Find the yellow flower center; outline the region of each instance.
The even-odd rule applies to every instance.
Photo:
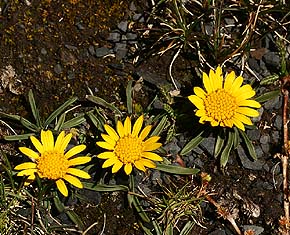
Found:
[[[64,177],[69,167],[69,162],[66,158],[63,153],[61,153],[54,151],[48,151],[43,153],[42,153],[37,163],[37,167],[38,171],[40,177],[54,180],[59,179]]]
[[[130,135],[120,138],[117,142],[114,151],[115,155],[118,157],[121,162],[125,164],[132,163],[142,158],[143,146],[143,141],[138,138],[139,137],[134,137]]]
[[[234,115],[238,106],[235,97],[234,97],[225,90],[223,89],[219,89],[207,95],[207,96],[204,100],[205,111],[206,111],[207,116],[211,117],[215,120],[219,122],[225,120],[231,119]]]

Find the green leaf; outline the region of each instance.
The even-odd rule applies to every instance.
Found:
[[[95,191],[101,192],[105,192],[122,191],[127,191],[130,189],[126,186],[122,185],[114,185],[98,184],[86,182],[82,182],[84,186],[84,188]]]
[[[136,211],[140,217],[145,223],[149,223],[150,221],[150,219],[142,207],[138,198],[134,195],[127,194],[129,195],[127,196],[132,196],[132,203]]]
[[[87,95],[86,98],[90,101],[96,104],[100,105],[113,111],[114,111],[121,116],[123,116],[122,112],[116,107],[113,105],[109,103],[103,99],[102,98],[90,95]]]
[[[188,221],[185,225],[181,231],[179,235],[188,235],[192,230],[195,224],[193,221]]]
[[[61,114],[57,122],[57,123],[54,128],[55,131],[60,131],[61,130],[64,123],[65,122],[66,112],[65,112]]]
[[[155,233],[156,231],[156,235],[163,235],[162,230],[158,223],[154,218],[152,222],[152,223],[154,227]]]
[[[224,145],[225,140],[224,135],[223,128],[218,134],[217,136],[215,145],[214,150],[214,157],[216,157],[220,154],[222,149]]]
[[[271,85],[278,81],[279,80],[279,76],[278,74],[274,74],[266,77],[262,80],[261,80],[260,84],[261,86],[266,85]]]
[[[205,129],[203,129],[200,133],[184,146],[185,147],[181,150],[180,155],[185,155],[189,153],[203,141],[205,137],[204,138],[204,134],[207,134]]]
[[[72,220],[73,223],[78,226],[79,229],[83,230],[84,226],[84,225],[81,220],[79,216],[73,211],[72,210],[68,210],[64,213],[66,213],[68,217]]]
[[[156,163],[156,167],[157,166],[155,169],[165,172],[180,175],[193,175],[197,174],[200,170],[195,168],[189,168],[178,166],[172,165],[168,165],[160,163]]]
[[[159,136],[164,129],[165,125],[166,126],[168,118],[165,116],[164,116],[153,131],[152,132],[150,136]]]
[[[23,126],[31,131],[36,132],[39,130],[39,127],[32,123],[26,119],[22,117],[20,118],[20,122]]]
[[[40,120],[39,110],[37,109],[33,93],[33,92],[30,88],[28,95],[30,105],[33,116],[36,122],[36,124],[40,129],[43,128],[41,124],[41,118]]]
[[[30,136],[34,135],[34,133],[26,133],[28,134],[14,135],[8,136],[4,136],[4,139],[8,141],[15,141],[28,139]]]
[[[238,129],[241,136],[247,148],[248,152],[253,160],[257,160],[257,157],[255,149],[251,141],[248,137],[245,132],[239,129]]]
[[[84,118],[84,114],[80,114],[80,115],[65,122],[62,127],[63,129],[70,128],[77,126],[85,122],[87,120]]]
[[[50,125],[53,120],[59,115],[65,111],[66,109],[67,108],[72,104],[79,98],[76,97],[74,97],[68,100],[64,103],[52,113],[50,115],[45,121],[44,125],[45,129],[48,125]]]
[[[262,103],[269,100],[274,98],[281,94],[280,90],[275,90],[273,91],[267,92],[263,94],[256,98],[254,99],[258,102]]]
[[[130,80],[128,83],[128,84],[126,88],[126,97],[128,114],[132,114],[132,106],[133,108],[132,99],[132,86],[133,80]]]
[[[88,112],[87,115],[98,130],[102,132],[104,131],[104,126],[103,128],[104,124],[101,122],[103,121],[99,119],[101,118],[99,118],[91,112]]]
[[[220,160],[220,164],[222,168],[225,167],[228,161],[231,150],[233,145],[234,139],[234,133],[230,131],[228,133],[228,137],[226,145],[224,149],[221,154]]]

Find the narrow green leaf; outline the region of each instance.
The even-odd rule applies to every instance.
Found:
[[[216,157],[220,154],[222,149],[224,145],[224,141],[225,141],[223,129],[218,133],[218,135],[217,136],[215,145],[214,150],[214,157]]]
[[[30,136],[34,135],[34,133],[26,133],[28,134],[14,135],[8,136],[4,136],[4,139],[8,141],[15,141],[28,139]]]
[[[54,128],[55,131],[60,131],[62,128],[65,121],[66,113],[65,112],[61,114]]]
[[[145,223],[149,223],[150,221],[150,219],[142,207],[139,200],[135,195],[131,195],[133,198],[132,203],[136,211],[140,217]]]
[[[280,90],[275,90],[273,91],[267,92],[263,94],[256,98],[254,99],[258,102],[262,103],[267,101],[276,97],[281,94]]]
[[[248,137],[245,132],[239,129],[238,129],[241,136],[242,137],[245,144],[247,148],[248,152],[253,160],[257,160],[257,157],[255,149],[251,141]]]
[[[95,185],[97,184],[86,182],[82,182],[84,186],[84,188],[95,191],[101,192],[105,192],[122,191],[127,191],[129,190],[127,186],[123,185],[113,185],[99,184]]]
[[[74,224],[78,226],[79,229],[83,230],[84,226],[84,225],[79,217],[74,211],[70,210],[69,210],[65,212],[70,219],[71,219]]]
[[[55,206],[59,213],[60,213],[64,212],[65,208],[64,204],[61,202],[56,192],[53,192],[54,198],[53,196],[53,201]]]
[[[204,134],[206,134],[206,130],[204,128],[200,133],[184,146],[185,147],[181,150],[180,155],[185,155],[189,153],[203,141],[205,137],[204,138]]]
[[[238,146],[240,142],[240,138],[238,128],[234,127],[234,138],[233,145],[233,149],[236,149]]]
[[[266,85],[271,85],[278,81],[279,80],[279,76],[278,74],[274,74],[266,77],[262,80],[261,80],[260,84],[261,86]]]
[[[71,128],[79,125],[85,122],[87,120],[84,118],[84,114],[82,114],[65,122],[62,127],[63,129],[67,128]]]
[[[220,161],[220,163],[221,167],[225,167],[228,161],[231,150],[233,145],[234,139],[234,133],[230,131],[229,130],[227,142],[225,147],[221,154]]]
[[[23,126],[31,131],[36,132],[39,130],[39,127],[32,123],[26,119],[21,117],[20,120],[20,122]]]
[[[22,116],[17,115],[7,114],[3,112],[0,112],[0,116],[6,118],[13,120],[20,121],[21,117]]]
[[[128,114],[132,114],[133,109],[132,111],[133,104],[132,101],[132,86],[133,80],[130,80],[128,83],[127,87],[126,88],[126,97]]]
[[[102,98],[90,95],[87,95],[86,98],[90,101],[94,103],[102,106],[116,112],[117,113],[121,116],[123,116],[122,112],[116,107],[113,105],[109,103],[103,99]]]
[[[101,122],[99,118],[95,117],[97,116],[95,115],[91,112],[88,112],[87,115],[95,126],[99,131],[103,132],[104,130],[103,126],[104,126]]]
[[[150,229],[144,226],[142,222],[139,223],[139,224],[144,232],[145,232],[146,235],[153,235],[153,233],[151,233]],[[154,235],[156,235],[155,233]]]
[[[166,126],[168,118],[165,116],[164,116],[153,131],[152,132],[150,136],[159,136],[164,129],[165,125]]]
[[[51,123],[56,117],[62,113],[72,104],[79,98],[76,97],[74,97],[68,100],[64,103],[52,113],[50,115],[45,121],[44,123],[44,127],[46,127],[51,124]]]
[[[185,225],[181,231],[179,235],[188,235],[192,230],[195,224],[193,221],[188,221]]]
[[[30,88],[28,95],[30,105],[32,113],[36,122],[36,125],[40,128],[42,128],[41,121],[39,113],[39,110],[37,108],[34,97],[33,92]]]
[[[154,219],[152,222],[152,223],[154,227],[154,229],[156,233],[156,235],[163,235],[162,230],[157,221]]]
[[[156,167],[157,166],[155,169],[165,172],[180,175],[193,175],[197,174],[200,170],[195,168],[189,168],[178,166],[172,165],[168,165],[160,163],[156,163]]]

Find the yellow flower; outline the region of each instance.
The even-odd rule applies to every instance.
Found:
[[[108,134],[102,134],[103,141],[97,142],[97,145],[101,147],[111,151],[104,152],[98,155],[98,158],[106,160],[101,167],[106,168],[112,166],[112,173],[116,173],[124,164],[124,171],[128,176],[132,171],[132,164],[138,169],[145,172],[146,171],[145,167],[151,168],[155,168],[156,166],[152,160],[157,161],[164,161],[157,153],[150,152],[157,149],[163,144],[156,142],[161,138],[157,136],[153,136],[145,140],[151,130],[152,126],[150,125],[146,126],[142,131],[141,130],[143,123],[143,116],[140,116],[136,121],[132,130],[131,125],[131,120],[128,116],[123,125],[119,120],[117,123],[116,132],[113,128],[106,124],[103,126]]]
[[[87,147],[84,144],[75,146],[65,153],[65,150],[72,137],[71,133],[66,136],[64,131],[62,131],[57,138],[57,139],[54,145],[54,136],[50,130],[46,131],[41,130],[41,142],[33,136],[29,138],[39,153],[25,147],[20,147],[19,150],[24,154],[30,158],[33,162],[27,162],[20,164],[15,167],[15,170],[22,170],[16,175],[21,176],[28,176],[25,183],[28,184],[35,180],[35,172],[40,178],[44,178],[55,181],[58,189],[64,196],[68,196],[68,190],[63,180],[65,180],[76,187],[83,188],[81,181],[76,176],[86,179],[90,179],[90,175],[86,172],[82,170],[74,168],[72,167],[74,166],[86,163],[90,161],[91,157],[86,156],[71,158],[81,152]]]
[[[242,85],[243,81],[243,77],[240,76],[236,77],[234,70],[226,76],[225,80],[223,79],[221,66],[218,66],[215,72],[211,69],[208,77],[207,73],[203,73],[203,82],[205,89],[205,91],[199,87],[194,87],[194,91],[195,95],[191,95],[187,98],[197,107],[196,116],[200,117],[200,123],[209,122],[212,126],[233,127],[233,125],[244,131],[245,129],[244,124],[253,125],[253,124],[249,117],[255,117],[259,116],[258,111],[252,108],[259,108],[262,106],[257,101],[249,99],[255,95],[255,92],[250,85]]]

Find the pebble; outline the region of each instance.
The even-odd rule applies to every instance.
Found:
[[[111,50],[105,47],[103,47],[95,49],[95,53],[96,57],[103,57],[109,54],[111,54]]]
[[[262,170],[265,163],[263,160],[259,159],[258,159],[255,161],[250,160],[248,155],[241,146],[239,146],[237,147],[238,155],[244,168],[254,170]]]
[[[63,70],[62,66],[58,63],[58,65],[57,63],[54,67],[54,72],[57,74],[61,74]]]
[[[264,228],[259,226],[253,225],[244,225],[242,226],[244,231],[246,231],[251,230],[255,232],[254,234],[257,235],[259,235],[263,233],[264,232]]]

